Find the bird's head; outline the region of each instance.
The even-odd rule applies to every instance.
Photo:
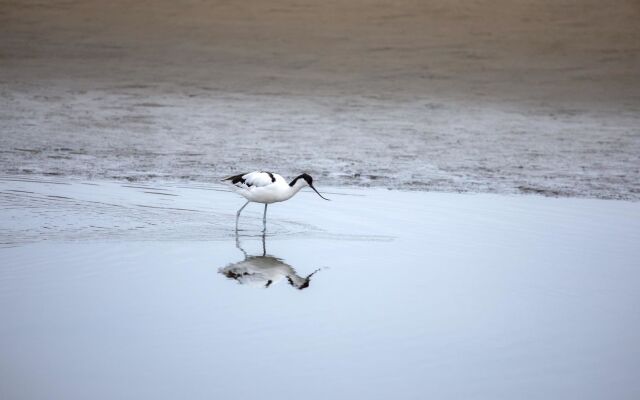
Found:
[[[313,185],[313,178],[309,175],[305,173],[304,173],[300,175],[294,180],[294,184],[298,179],[302,181],[312,189],[323,199],[328,201],[331,199],[328,199],[322,196],[316,189]]]

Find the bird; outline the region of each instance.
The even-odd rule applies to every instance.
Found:
[[[252,172],[235,175],[224,178],[223,181],[228,181],[233,185],[236,192],[248,200],[236,213],[236,228],[237,230],[238,220],[243,209],[251,202],[261,203],[264,204],[263,224],[266,230],[266,216],[268,204],[285,201],[291,198],[300,191],[303,187],[308,186],[312,189],[324,200],[330,200],[319,193],[313,185],[313,178],[306,173],[297,176],[289,183],[280,175],[275,173],[264,171],[254,171]]]

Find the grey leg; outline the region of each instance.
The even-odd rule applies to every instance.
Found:
[[[250,202],[251,201],[247,201],[237,212],[236,217],[236,231],[238,228],[238,223],[239,217],[241,213],[241,212]]]
[[[241,212],[250,202],[251,201],[247,201],[237,212],[237,217],[239,217]]]
[[[263,223],[265,230],[266,228],[266,219],[267,209],[267,205],[266,203],[264,208]]]

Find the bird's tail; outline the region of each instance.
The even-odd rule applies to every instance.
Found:
[[[223,178],[221,181],[227,181],[231,180],[232,181],[237,180],[243,176],[245,174],[238,174],[240,175],[235,175]]]

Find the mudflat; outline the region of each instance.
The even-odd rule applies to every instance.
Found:
[[[230,173],[263,168],[291,176],[305,171],[333,185],[387,187],[396,189],[505,193],[539,193],[552,196],[640,200],[640,47],[640,6],[633,0],[556,2],[547,0],[503,1],[302,1],[283,0],[230,2],[164,1],[53,1],[4,2],[0,15],[0,170],[10,175],[71,176],[87,179],[214,181]]]

